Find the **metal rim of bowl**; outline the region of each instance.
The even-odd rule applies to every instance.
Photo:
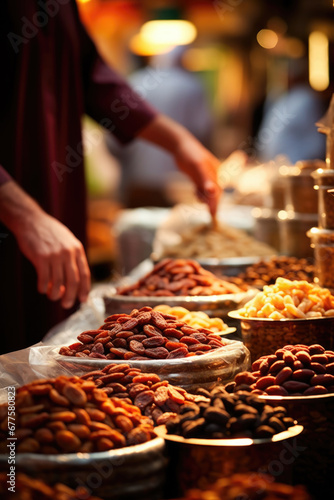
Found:
[[[249,266],[259,262],[263,257],[267,258],[271,256],[259,257],[261,256],[236,256],[234,257],[228,257],[220,259],[215,257],[199,258],[194,259],[201,265],[204,266],[204,265],[213,266],[237,266],[241,265]]]
[[[256,396],[261,399],[263,399],[267,401],[276,401],[280,402],[289,401],[307,402],[315,400],[317,401],[318,400],[334,398],[334,391],[333,393],[321,394],[305,396],[304,395],[296,396],[285,396],[275,395],[257,394]]]
[[[111,294],[104,299],[111,301],[128,303],[132,302],[139,305],[147,305],[147,302],[157,305],[165,304],[168,305],[174,304],[177,302],[193,303],[204,304],[221,303],[228,301],[232,301],[239,303],[248,295],[248,291],[244,292],[217,295],[197,296],[148,296],[137,296],[129,295]]]
[[[327,319],[327,320],[332,319],[334,320],[334,316],[309,317],[301,318],[284,318],[278,319],[276,320],[271,318],[249,317],[245,317],[239,314],[237,310],[233,310],[235,311],[230,311],[226,314],[230,317],[234,319],[238,319],[242,321],[254,321],[277,322],[292,322],[296,321],[300,322],[307,321],[318,321],[322,320]]]
[[[246,265],[251,265],[259,261],[264,257],[260,256],[235,256],[233,257],[227,257],[223,258],[213,257],[207,257],[203,258],[199,257],[192,257],[189,259],[197,261],[201,265],[225,266]],[[156,264],[166,257],[157,258],[154,256],[150,258],[154,264]],[[266,258],[271,256],[263,256]]]
[[[155,428],[156,433],[167,441],[175,442],[180,444],[184,444],[204,446],[226,446],[230,447],[247,446],[255,444],[266,444],[273,443],[297,436],[304,430],[303,426],[296,423],[295,425],[282,432],[276,434],[271,438],[260,438],[256,439],[248,438],[215,439],[193,438],[184,438],[184,437],[172,434],[168,434],[165,426],[159,426]]]
[[[112,449],[107,451],[87,453],[70,453],[50,454],[28,453],[16,453],[16,465],[25,465],[27,461],[42,462],[50,465],[55,464],[61,464],[65,465],[70,463],[76,464],[85,465],[100,459],[107,459],[111,460],[115,458],[131,456],[153,450],[157,447],[164,447],[164,438],[158,435],[147,442],[134,445],[126,446],[122,448]],[[7,462],[8,458],[8,454],[0,454],[0,463]]]

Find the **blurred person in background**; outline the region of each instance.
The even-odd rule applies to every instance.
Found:
[[[201,143],[210,149],[213,124],[213,117],[208,101],[205,89],[200,79],[186,69],[183,63],[183,58],[188,46],[178,46],[165,53],[141,59],[148,64],[134,72],[127,78],[132,88],[144,96],[146,100],[158,110],[182,125],[196,137]],[[111,152],[121,164],[121,180],[119,194],[119,201],[129,208],[144,206],[171,206],[174,201],[169,195],[169,182],[174,180],[182,181],[182,177],[172,156],[160,148],[141,139],[135,140],[128,145],[121,147],[110,134],[107,138],[107,144]]]
[[[138,136],[164,149],[173,156],[177,167],[189,176],[196,185],[198,196],[208,204],[211,214],[215,213],[221,192],[217,180],[218,159],[213,155],[186,129],[150,106],[127,85],[123,79],[103,62],[81,23],[74,0],[4,0],[0,6],[0,64],[3,70],[0,82],[0,212],[0,284],[1,352],[13,351],[30,345],[40,340],[49,329],[69,314],[76,300],[86,301],[90,287],[90,272],[85,253],[86,199],[81,128],[81,116],[86,113],[115,135],[120,142],[125,144]]]
[[[313,90],[308,83],[308,61],[307,56],[299,59],[292,59],[288,61],[288,89],[281,95],[275,99],[269,94],[265,103],[262,121],[258,131],[256,143],[258,158],[262,163],[273,160],[278,156],[284,156],[292,165],[301,160],[324,159],[326,146],[324,135],[319,133],[315,124],[324,114],[327,106],[320,94]]]

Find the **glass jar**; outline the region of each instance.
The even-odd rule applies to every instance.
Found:
[[[293,212],[281,211],[278,214],[279,224],[280,252],[284,255],[292,256],[300,258],[313,258],[313,248],[311,248],[307,233],[318,221],[318,214],[302,214]]]
[[[319,224],[320,228],[331,230],[334,229],[334,193],[328,192],[334,187],[330,186],[318,186],[318,208]]]
[[[268,208],[263,208],[255,207],[252,211],[252,215],[254,218],[254,225],[253,234],[254,238],[267,244],[273,248],[280,251],[280,244],[278,230],[278,225],[277,210],[272,209]]]
[[[314,179],[312,174],[321,165],[325,165],[323,161],[315,160],[313,161],[304,161],[297,162],[295,166],[283,168],[282,173],[285,178],[286,187],[285,200],[285,208],[288,212],[290,210],[295,212],[304,214],[317,213],[318,209],[318,202],[317,193],[314,189]]]
[[[311,240],[311,246],[314,250],[315,268],[315,277],[314,281],[318,283],[321,286],[328,288],[332,291],[334,290],[334,230],[330,230],[314,227],[308,231],[307,235]]]
[[[318,222],[320,228],[325,229],[334,229],[334,195],[327,191],[334,188],[334,169],[324,169],[320,168],[311,174],[315,181],[314,188],[318,193],[318,214],[319,218]]]

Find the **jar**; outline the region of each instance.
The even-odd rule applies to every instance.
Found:
[[[325,229],[329,230],[334,229],[334,193],[329,192],[334,186],[318,186],[318,219],[319,227]]]
[[[307,236],[307,231],[311,229],[318,221],[318,214],[303,214],[292,212],[280,211],[278,215],[279,225],[280,250],[283,255],[293,256],[300,258],[313,258],[313,248],[311,248],[309,240]]]
[[[318,283],[321,286],[328,288],[332,291],[334,290],[334,230],[329,230],[316,227],[312,227],[308,232],[307,235],[311,240],[311,246],[314,250],[315,268],[315,277],[314,281]]]
[[[279,251],[280,249],[280,244],[278,232],[278,225],[277,210],[266,208],[259,208],[257,207],[252,210],[252,215],[254,218],[254,223],[253,236],[258,240],[268,244]]]
[[[327,191],[334,188],[334,169],[328,169],[318,168],[312,175],[315,181],[314,188],[318,193],[318,205],[319,227],[323,229],[334,229],[334,199],[332,194]]]
[[[311,174],[314,180],[314,188],[316,189],[320,186],[328,186],[328,188],[333,187],[334,187],[334,170],[332,169],[327,169],[319,168]]]
[[[287,211],[291,210],[298,213],[317,213],[318,209],[318,200],[316,191],[314,189],[314,180],[312,173],[321,165],[325,165],[324,162],[317,160],[313,161],[304,161],[297,162],[295,166],[291,167],[285,167],[282,171],[282,173],[285,177],[286,186],[285,201],[285,208]]]

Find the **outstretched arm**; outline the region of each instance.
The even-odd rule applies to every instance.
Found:
[[[7,180],[0,187],[0,219],[14,235],[22,252],[33,264],[37,272],[39,292],[46,294],[52,300],[61,299],[63,308],[70,308],[77,298],[81,301],[86,301],[90,287],[90,273],[85,253],[81,242],[60,222],[43,211],[40,206],[11,179]]]
[[[168,117],[162,114],[158,114],[148,125],[139,132],[138,137],[145,139],[163,148],[172,154],[179,169],[190,177],[196,186],[199,199],[207,204],[212,215],[215,216],[218,204],[222,191],[218,183],[218,168],[221,162],[208,150],[184,127]]]

